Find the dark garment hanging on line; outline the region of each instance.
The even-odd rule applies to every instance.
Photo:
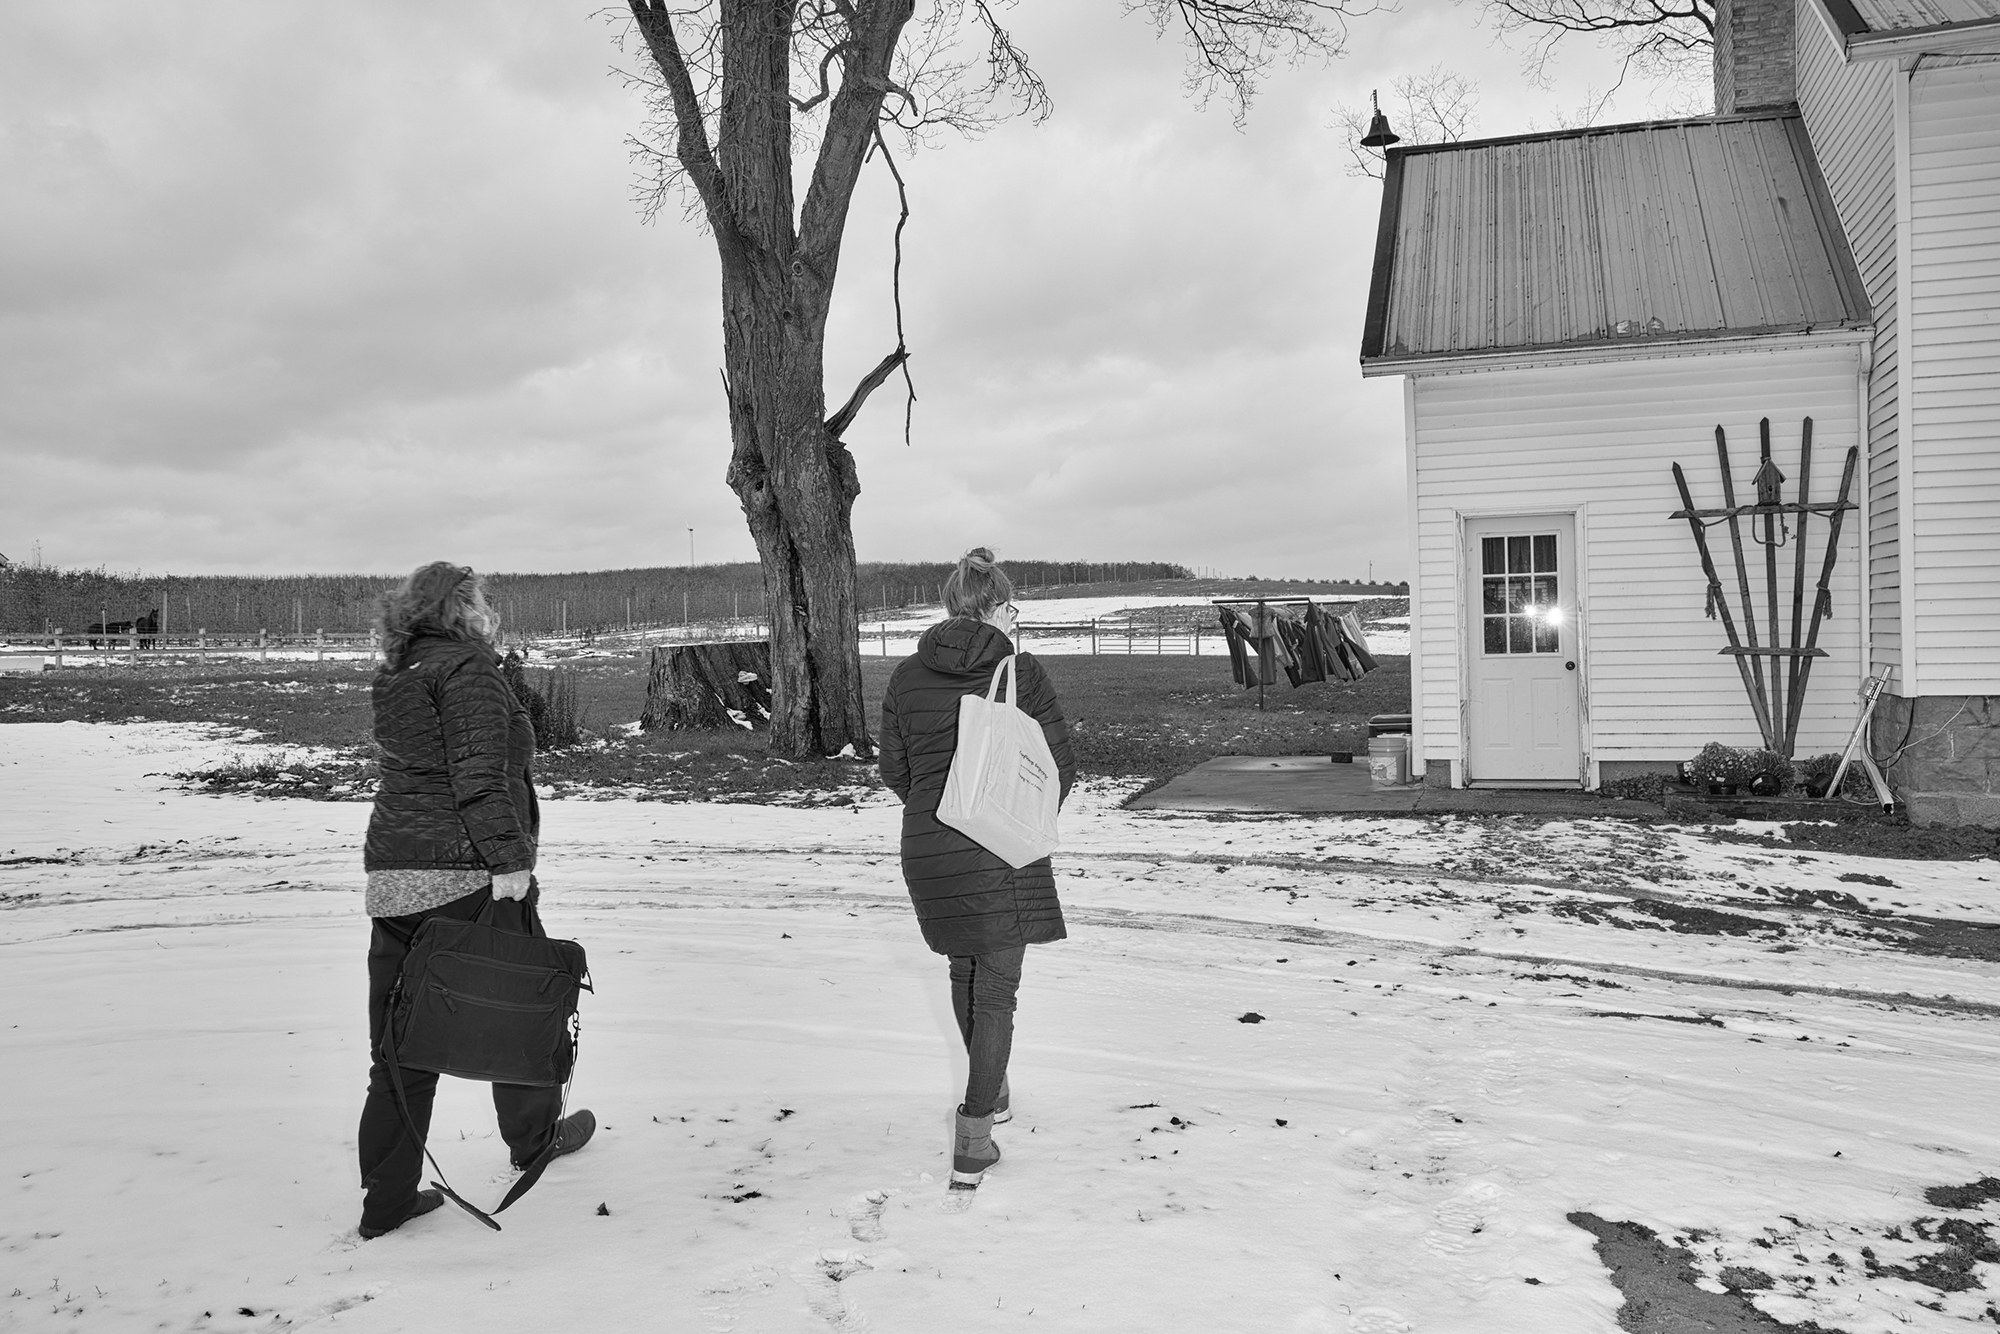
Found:
[[[1251,688],[1259,683],[1247,638],[1230,608],[1218,608],[1219,620],[1229,652],[1233,677],[1238,685]]]

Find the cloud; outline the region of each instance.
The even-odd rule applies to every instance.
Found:
[[[395,570],[441,555],[518,571],[679,563],[694,527],[703,561],[755,558],[727,486],[716,261],[710,238],[672,213],[642,226],[626,146],[641,106],[612,70],[624,59],[596,3],[496,0],[472,9],[369,0],[312,9],[253,0],[116,8],[22,3],[0,15],[0,455],[0,549],[68,564],[171,572]],[[912,445],[904,447],[900,380],[880,389],[849,434],[865,487],[854,518],[863,559],[940,559],[979,537],[1019,557],[1174,560],[1235,570],[1316,575],[1398,568],[1403,557],[1399,386],[1361,382],[1355,365],[1380,187],[1344,176],[1331,108],[1404,67],[1428,67],[1447,40],[1488,76],[1502,61],[1454,8],[1358,21],[1347,60],[1275,72],[1244,126],[1187,98],[1182,50],[1107,0],[1034,0],[1008,15],[1055,91],[1056,117],[899,157],[912,192],[901,296],[919,395]],[[896,194],[878,163],[858,191],[828,342],[827,397],[836,404],[896,341],[890,270]]]

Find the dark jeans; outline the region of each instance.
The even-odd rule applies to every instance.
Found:
[[[982,1116],[993,1113],[1010,1058],[1016,1002],[1026,951],[1024,946],[985,954],[948,956],[954,1014],[970,1060],[964,1107],[967,1116]]]
[[[368,957],[371,1066],[368,1089],[358,1131],[359,1165],[365,1195],[361,1222],[368,1227],[392,1228],[402,1221],[415,1203],[423,1165],[423,1141],[411,1141],[398,1110],[389,1068],[380,1055],[388,998],[419,924],[430,915],[471,921],[487,906],[491,886],[423,912],[396,917],[375,918]],[[563,1088],[495,1084],[493,1098],[500,1131],[516,1165],[532,1161],[545,1148],[561,1110]],[[400,1073],[411,1121],[421,1137],[427,1135],[439,1076],[433,1072],[401,1067]],[[532,888],[526,900],[494,903],[494,925],[544,938],[546,934],[535,907],[539,890]]]

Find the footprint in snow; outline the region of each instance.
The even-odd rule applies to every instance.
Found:
[[[886,1239],[887,1233],[882,1221],[882,1215],[887,1201],[893,1191],[877,1189],[863,1193],[850,1202],[847,1213],[850,1236],[859,1243],[874,1243]]]
[[[809,1308],[833,1329],[843,1334],[860,1334],[870,1328],[866,1319],[848,1300],[842,1289],[844,1282],[855,1274],[873,1268],[868,1257],[854,1252],[828,1249],[801,1261],[792,1267],[790,1277],[804,1290]]]
[[[710,1281],[702,1290],[703,1296],[712,1299],[701,1308],[715,1334],[728,1334],[736,1328],[741,1317],[740,1309],[745,1299],[768,1291],[778,1283],[779,1275],[775,1267],[768,1264],[758,1263],[741,1272]]]
[[[1433,1215],[1436,1226],[1423,1233],[1424,1244],[1433,1251],[1447,1256],[1462,1253],[1474,1244],[1474,1238],[1486,1232],[1491,1207],[1506,1193],[1499,1187],[1489,1182],[1476,1183],[1438,1206]]]
[[[1347,1326],[1348,1334],[1409,1334],[1413,1326],[1394,1309],[1386,1306],[1372,1305],[1351,1310],[1348,1315]]]
[[[1499,1049],[1490,1051],[1485,1056],[1478,1080],[1479,1091],[1486,1102],[1509,1107],[1519,1102],[1523,1094],[1523,1087],[1519,1079],[1517,1052]]]

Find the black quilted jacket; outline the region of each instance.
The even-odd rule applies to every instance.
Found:
[[[414,641],[401,668],[380,667],[372,686],[374,732],[380,751],[381,776],[365,841],[364,864],[367,870],[465,868],[500,873],[534,868],[540,815],[531,780],[534,739],[528,712],[509,689],[493,651],[483,645],[425,636]]]
[[[977,620],[951,619],[932,627],[921,637],[916,654],[895,668],[883,701],[878,760],[883,780],[904,802],[901,842],[902,869],[925,941],[936,952],[949,955],[977,954],[1062,939],[1067,935],[1048,858],[1018,870],[935,817],[956,745],[958,701],[962,695],[987,692],[993,671],[1013,647],[998,629]],[[1076,775],[1068,728],[1047,673],[1031,655],[1020,654],[1015,665],[1016,702],[1040,722],[1059,770],[1062,796],[1066,798]]]

